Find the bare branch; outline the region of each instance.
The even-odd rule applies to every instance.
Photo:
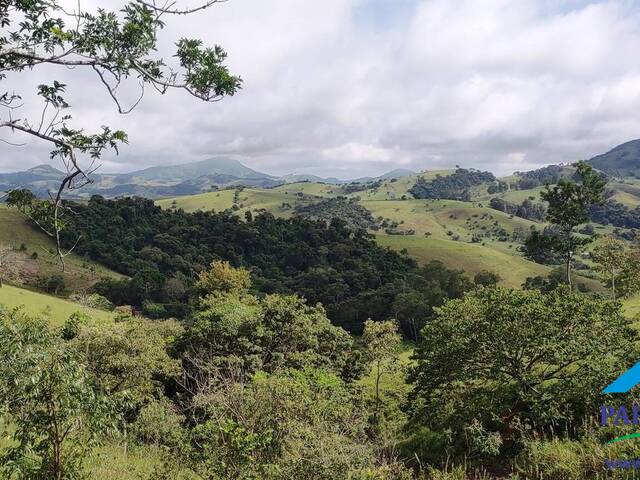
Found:
[[[173,2],[162,7],[157,6],[155,2],[151,3],[143,0],[136,0],[136,2],[147,7],[148,8],[162,14],[186,15],[207,9],[215,4],[225,3],[229,0],[209,0],[202,4],[196,7],[189,8],[183,9],[175,9],[173,8],[176,3],[177,2]]]

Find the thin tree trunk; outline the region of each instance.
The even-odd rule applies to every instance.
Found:
[[[615,279],[616,274],[615,273],[615,269],[613,269],[612,272],[612,288],[613,300],[617,299],[616,298],[616,294]]]
[[[572,253],[573,252],[568,252],[567,257],[566,266],[566,270],[567,282],[569,287],[569,291],[572,292],[573,288],[571,274]]]
[[[380,400],[380,393],[379,389],[381,373],[380,372],[380,361],[377,362],[376,383],[375,387],[376,393],[376,398],[374,416],[374,422],[377,426],[378,422],[378,416]]]

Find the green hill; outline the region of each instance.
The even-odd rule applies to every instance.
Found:
[[[608,174],[618,177],[636,177],[640,176],[640,139],[627,142],[616,147],[604,154],[594,157],[588,161],[592,166]]]
[[[34,281],[39,277],[57,274],[63,275],[67,288],[72,291],[85,289],[103,276],[118,277],[121,276],[96,263],[73,254],[65,258],[66,266],[66,271],[62,273],[59,260],[55,255],[55,246],[53,240],[41,231],[29,225],[21,214],[17,211],[0,204],[0,245],[8,246],[13,248],[12,261],[16,265],[16,269],[19,273],[19,278],[13,279],[19,283]]]
[[[61,325],[73,312],[82,312],[87,314],[92,322],[107,322],[113,320],[113,313],[86,307],[70,301],[5,284],[4,286],[0,287],[0,304],[10,309],[22,307],[26,313],[34,316],[43,314],[51,320],[52,325]]]

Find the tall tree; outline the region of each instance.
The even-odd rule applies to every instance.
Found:
[[[606,280],[610,285],[612,293],[612,298],[616,300],[616,280],[621,271],[624,269],[627,262],[627,255],[625,243],[612,237],[605,237],[601,243],[597,245],[591,253],[591,257],[598,266],[598,270],[606,276]]]
[[[381,395],[380,386],[383,375],[390,373],[398,368],[399,364],[399,356],[401,349],[401,337],[398,331],[398,324],[394,321],[377,322],[372,320],[366,320],[362,340],[364,347],[364,352],[363,359],[370,364],[374,376],[375,386],[375,404],[373,418],[375,424],[377,424],[381,405]]]
[[[186,9],[175,8],[176,2],[162,2],[155,0],[131,0],[118,11],[109,11],[103,8],[91,12],[83,9],[79,0],[73,10],[65,9],[58,0],[8,0],[0,3],[0,80],[45,66],[52,75],[56,68],[73,68],[76,75],[83,76],[85,71],[95,75],[96,82],[105,88],[105,99],[111,99],[120,114],[128,114],[141,102],[147,88],[151,87],[162,94],[173,89],[181,90],[203,101],[216,102],[240,89],[241,78],[230,74],[224,63],[227,54],[220,46],[204,47],[200,40],[184,38],[177,41],[175,50],[176,66],[171,66],[156,54],[159,34],[168,16],[194,13],[208,8],[222,0],[204,0],[201,5]],[[104,126],[99,131],[90,133],[80,126],[71,123],[71,106],[67,99],[67,85],[51,77],[50,83],[38,85],[36,93],[41,103],[41,110],[31,118],[21,107],[26,106],[35,109],[25,100],[27,92],[0,89],[0,130],[32,136],[52,145],[51,157],[60,159],[67,170],[57,191],[50,194],[50,229],[43,229],[57,241],[59,256],[64,269],[64,258],[70,251],[63,251],[60,245],[60,232],[64,226],[63,216],[68,212],[61,201],[66,190],[78,188],[91,181],[90,174],[96,169],[96,162],[106,150],[118,150],[119,145],[127,142],[127,133]],[[139,93],[137,100],[126,106],[119,93],[126,83],[138,84]]]
[[[574,228],[589,221],[589,210],[591,206],[604,203],[603,192],[607,181],[585,162],[581,161],[577,163],[576,177],[578,182],[564,178],[560,179],[555,186],[546,185],[546,189],[541,194],[541,198],[549,204],[547,212],[547,220],[558,227],[559,232],[553,241],[553,248],[561,253],[565,261],[567,282],[571,291],[572,287],[572,263],[575,255],[579,250],[592,241],[590,237],[584,238],[574,234]]]

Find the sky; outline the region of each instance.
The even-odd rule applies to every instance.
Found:
[[[0,84],[23,94],[26,115],[39,111],[32,94],[38,84],[55,78],[67,83],[74,125],[92,129],[104,124],[127,131],[130,141],[118,154],[103,157],[102,172],[130,171],[156,165],[172,165],[221,156],[238,159],[251,168],[276,175],[300,173],[353,178],[404,168],[420,171],[459,166],[479,168],[502,174],[588,158],[640,135],[640,1],[517,0],[231,0],[189,17],[172,17],[160,35],[159,55],[170,59],[172,45],[181,37],[199,38],[209,45],[220,44],[227,52],[230,71],[243,77],[243,88],[238,94],[217,103],[204,103],[179,90],[160,95],[150,90],[134,112],[120,116],[93,72],[44,67],[11,75]],[[0,138],[26,144],[16,148],[0,142],[0,171],[20,170],[49,162],[49,144],[0,131]],[[82,0],[83,9],[122,7],[123,2],[115,0]],[[135,81],[122,88],[124,97],[134,100]],[[178,6],[195,6],[198,0],[180,0]]]

